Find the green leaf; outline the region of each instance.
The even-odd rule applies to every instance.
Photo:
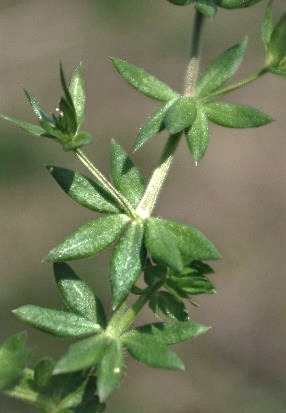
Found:
[[[71,198],[73,200],[82,206],[95,211],[107,213],[120,213],[120,208],[115,200],[97,183],[76,171],[74,171],[64,168],[49,165],[47,168],[50,173],[61,187]]]
[[[147,96],[160,101],[167,101],[179,95],[174,91],[167,85],[143,69],[127,62],[125,60],[118,58],[112,58],[112,62],[114,66],[118,72],[129,84],[140,92]]]
[[[101,359],[104,353],[104,351],[108,343],[108,338],[103,334],[98,335],[90,337],[86,339],[80,341],[69,346],[67,353],[58,361],[54,369],[54,374],[60,374],[74,372],[81,370],[87,369],[97,364]]]
[[[174,296],[167,292],[163,291],[158,292],[153,294],[150,300],[149,305],[155,314],[158,314],[160,311],[168,317],[174,320],[185,321],[189,319],[189,315],[183,302],[178,300]]]
[[[68,151],[76,149],[88,144],[92,142],[93,138],[93,137],[90,133],[86,132],[81,132],[76,135],[70,138],[69,139],[66,143],[63,144],[63,149],[66,151]]]
[[[175,237],[176,243],[185,262],[189,262],[191,259],[204,260],[215,260],[220,258],[221,256],[215,246],[197,229],[187,225],[178,222],[166,220],[161,220],[161,224]]]
[[[65,396],[60,402],[57,406],[57,411],[60,412],[67,413],[69,412],[68,408],[74,408],[80,405],[81,404],[84,397],[86,387],[87,383],[87,379],[85,379],[76,389]],[[75,411],[71,410],[71,413]]]
[[[47,123],[52,124],[52,122],[50,118],[48,116],[41,108],[39,104],[35,98],[31,95],[29,93],[27,90],[24,90],[26,96],[36,116],[41,123],[43,122]]]
[[[24,305],[13,311],[14,314],[22,321],[38,329],[56,336],[65,337],[75,337],[99,332],[102,328],[97,324],[84,318],[71,313],[32,305]]]
[[[164,263],[169,266],[177,270],[181,270],[183,267],[183,263],[179,248],[177,244],[177,240],[173,233],[166,228],[165,221],[157,218],[149,218],[146,223],[146,231],[145,235],[146,239],[146,247],[149,252],[154,259]]]
[[[272,33],[270,41],[268,47],[268,55],[266,58],[267,64],[273,66],[277,66],[286,55],[286,13],[284,13],[278,22],[275,26]]]
[[[138,279],[142,271],[143,249],[143,224],[134,222],[129,224],[125,232],[116,247],[113,254],[111,264],[111,277],[112,299],[114,308],[118,307],[127,296],[131,289]]]
[[[213,18],[216,14],[217,10],[217,7],[215,3],[215,0],[197,0],[195,6],[196,10],[207,17]]]
[[[89,320],[94,321],[100,324],[100,320],[98,319],[97,308],[97,301],[99,301],[95,296],[91,288],[86,281],[80,279],[68,265],[64,263],[56,263],[54,266],[54,272],[57,285],[62,297],[63,301],[70,311]]]
[[[196,270],[198,273],[203,274],[213,274],[214,272],[214,270],[207,264],[203,262],[196,260],[194,260],[186,267],[192,269],[192,270]]]
[[[46,135],[46,131],[42,128],[41,127],[30,123],[25,121],[19,120],[13,117],[8,116],[1,114],[0,113],[0,117],[14,124],[26,132],[33,135],[38,136],[44,136]]]
[[[155,281],[159,279],[164,279],[166,275],[167,271],[167,269],[165,266],[161,265],[150,265],[150,266],[144,269],[144,280],[146,284],[150,286],[150,285],[154,284]]]
[[[111,145],[111,172],[113,184],[130,203],[135,209],[143,196],[145,191],[145,186],[139,171],[135,166],[122,146],[118,144],[115,140],[112,140]]]
[[[264,45],[265,50],[267,50],[271,37],[273,29],[273,10],[272,6],[273,2],[274,1],[270,0],[265,11],[261,31],[262,40]]]
[[[120,382],[123,377],[125,369],[125,364],[123,351],[120,341],[112,340],[109,345],[105,350],[104,355],[99,364],[97,372],[97,381],[98,391],[99,397],[101,402],[105,400],[118,386]]]
[[[125,214],[118,214],[100,218],[88,222],[80,227],[56,247],[51,250],[44,261],[59,262],[84,258],[96,255],[117,240],[126,224],[128,223],[129,219]]]
[[[279,75],[285,77],[286,75],[286,67],[285,69],[273,68],[272,67],[271,72],[274,74]]]
[[[247,44],[247,38],[244,38],[241,42],[227,50],[223,53],[211,63],[202,75],[198,82],[195,92],[195,95],[201,97],[207,96],[216,91],[221,87],[235,74],[239,67],[241,63],[246,50]]]
[[[171,345],[195,338],[195,337],[208,331],[210,327],[200,324],[189,321],[178,321],[180,322],[158,323],[154,323],[142,326],[136,329],[140,332],[151,336],[158,341],[161,345]]]
[[[77,122],[78,127],[83,121],[86,101],[85,86],[84,77],[81,63],[74,71],[70,81],[69,88],[70,94],[72,98],[76,114]]]
[[[206,294],[211,294],[215,292],[214,286],[209,279],[203,276],[196,275],[192,276],[187,276],[167,279],[166,284],[166,288],[177,291],[177,292],[181,291],[183,296],[195,295]]]
[[[62,130],[62,132],[68,135],[73,135],[76,133],[77,129],[77,123],[75,111],[73,106],[72,106],[63,98],[62,97],[59,103],[59,109],[60,111],[63,115],[61,119],[62,123],[62,128],[58,128]]]
[[[61,83],[65,96],[65,98],[70,107],[74,114],[75,115],[76,115],[73,100],[69,89],[67,85],[63,68],[61,61],[60,63],[60,79]]]
[[[154,116],[150,118],[140,130],[136,138],[134,149],[134,151],[136,151],[145,143],[151,139],[164,128],[164,124],[163,122],[166,114],[168,110],[173,104],[176,100],[177,99],[171,99],[156,112]]]
[[[26,339],[27,335],[26,332],[22,332],[8,338],[4,342],[0,347],[0,389],[4,389],[14,384],[21,375],[26,365],[30,352],[26,345]]]
[[[196,103],[194,98],[186,96],[183,96],[176,100],[174,104],[170,108],[167,112],[165,118],[164,123],[166,128],[173,134],[180,132],[184,129],[192,125],[195,119],[196,115]]]
[[[48,385],[52,377],[55,364],[55,363],[52,359],[46,358],[48,359],[43,359],[39,361],[35,367],[34,372],[34,380],[36,387],[39,391],[44,390]]]
[[[198,106],[197,109],[197,115],[195,120],[191,128],[186,131],[186,137],[189,148],[192,154],[195,161],[196,162],[200,161],[206,151],[208,144],[209,140],[208,121],[206,114],[202,108]]]
[[[271,122],[272,118],[268,115],[256,109],[246,106],[226,103],[214,102],[215,103],[210,103],[205,106],[206,111],[208,118],[212,121],[217,124],[225,127],[236,128],[248,128],[261,126]]]
[[[243,8],[251,6],[260,1],[261,0],[217,0],[217,4],[221,7],[229,9]]]
[[[177,5],[188,5],[193,2],[195,1],[193,0],[167,0],[171,3]]]
[[[127,348],[128,352],[137,360],[152,367],[160,368],[173,369],[177,369],[184,370],[184,365],[182,361],[177,354],[168,349],[167,347],[159,343],[156,339],[149,335],[145,333],[138,332],[133,330],[127,333],[122,336],[122,340],[124,344]]]

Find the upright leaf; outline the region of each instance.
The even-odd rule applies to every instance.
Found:
[[[157,218],[149,218],[146,224],[146,231],[145,235],[146,239],[146,247],[149,252],[154,259],[164,263],[169,266],[177,270],[181,270],[183,267],[183,263],[179,248],[177,244],[177,240],[171,231],[168,230],[164,224],[165,221]]]
[[[147,96],[160,101],[167,101],[179,95],[174,91],[167,85],[143,69],[129,63],[122,59],[118,58],[112,58],[112,62],[114,66],[118,72],[129,84],[140,92]]]
[[[54,272],[57,285],[62,297],[64,302],[69,309],[74,313],[85,318],[96,322],[100,324],[97,315],[97,300],[91,288],[86,281],[80,279],[68,265],[64,263],[55,263],[54,266]]]
[[[191,126],[195,119],[196,115],[196,104],[194,98],[186,96],[180,97],[182,98],[177,99],[167,112],[164,121],[165,127],[173,134],[180,132],[186,128]]]
[[[214,103],[210,103],[205,107],[208,118],[215,123],[225,127],[236,128],[248,128],[261,126],[271,122],[272,118],[268,115],[256,109],[247,106],[231,104],[227,103],[216,102]]]
[[[241,63],[246,50],[247,44],[247,38],[244,38],[241,42],[231,48],[227,50],[212,62],[205,71],[200,78],[195,91],[196,96],[202,97],[207,96],[214,92],[224,85],[235,73],[238,69]]]
[[[139,171],[135,166],[122,146],[113,140],[112,139],[111,148],[111,168],[112,180],[115,186],[130,203],[134,208],[136,208],[144,194],[145,186]]]
[[[197,107],[197,115],[195,120],[191,128],[186,131],[186,137],[189,148],[193,156],[195,161],[198,162],[202,158],[206,151],[208,145],[209,137],[208,124],[208,120],[205,112],[202,107]]]
[[[105,350],[104,355],[99,364],[97,372],[97,380],[98,392],[100,401],[104,401],[118,386],[120,382],[123,377],[125,369],[125,364],[123,350],[120,342],[113,339]]]
[[[168,110],[173,104],[176,100],[177,99],[171,99],[156,112],[154,116],[150,118],[140,130],[136,138],[134,149],[136,151],[145,143],[151,139],[164,128],[164,122],[163,122],[166,114]]]
[[[156,323],[145,325],[136,329],[140,332],[150,335],[157,340],[160,344],[167,345],[177,344],[177,343],[192,339],[205,332],[209,330],[210,327],[200,324],[189,321],[183,321],[179,322],[160,323]]]
[[[137,280],[142,270],[143,247],[142,243],[143,239],[143,224],[131,222],[116,247],[113,254],[111,264],[111,283],[113,302],[113,307],[118,307],[127,296],[130,290]]]
[[[21,375],[26,365],[30,352],[26,345],[26,338],[27,336],[25,332],[22,332],[8,338],[0,347],[0,389],[4,389],[12,385]]]
[[[74,106],[76,114],[77,121],[78,127],[83,121],[84,117],[85,105],[86,102],[85,85],[82,67],[81,63],[74,71],[69,85],[69,89],[70,93]]]
[[[32,305],[25,305],[13,311],[14,314],[22,321],[38,329],[56,336],[67,337],[75,337],[99,332],[101,329],[100,325],[96,324],[96,323],[71,313]]]
[[[46,261],[59,262],[84,258],[96,255],[117,240],[126,224],[128,223],[129,219],[125,214],[118,214],[100,218],[91,221],[81,226],[56,247],[51,250],[45,259]]]
[[[267,50],[271,37],[273,29],[273,10],[272,6],[273,2],[274,1],[270,0],[265,11],[265,12],[261,29],[262,40],[264,45],[265,50]]]
[[[54,369],[54,374],[61,374],[74,372],[86,369],[96,365],[101,359],[104,353],[104,351],[108,343],[108,338],[103,334],[98,335],[90,337],[70,345],[67,352],[57,363]]]
[[[134,331],[129,332],[122,336],[122,340],[128,351],[135,359],[139,361],[152,367],[160,368],[173,369],[177,369],[184,370],[184,365],[182,361],[177,354],[168,349],[167,347],[161,344],[154,338],[150,335],[132,330]]]
[[[270,41],[268,46],[268,50],[269,56],[267,59],[267,63],[273,66],[277,66],[282,60],[286,55],[286,11],[279,20],[275,26],[272,32]]]

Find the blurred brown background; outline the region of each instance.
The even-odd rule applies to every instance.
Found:
[[[181,345],[176,348],[186,361],[186,373],[153,370],[129,360],[127,374],[120,389],[108,402],[107,413],[190,413],[284,413],[286,409],[286,303],[286,284],[284,271],[286,231],[285,224],[285,168],[286,86],[285,79],[267,75],[255,83],[227,97],[229,101],[255,106],[272,115],[276,121],[266,127],[250,130],[229,130],[212,125],[209,150],[199,167],[195,167],[184,141],[180,146],[176,160],[157,207],[157,215],[187,222],[203,230],[219,247],[224,259],[215,264],[216,272],[214,279],[219,294],[200,299],[201,308],[192,310],[192,319],[214,326],[212,330],[192,343]],[[176,88],[180,88],[187,60],[193,8],[175,7],[163,0],[63,0],[59,1],[15,0],[1,0],[0,11],[1,73],[0,111],[23,119],[32,120],[32,114],[22,92],[23,86],[31,91],[48,111],[53,111],[59,98],[58,63],[61,58],[68,75],[79,61],[83,62],[87,80],[88,106],[84,128],[94,133],[94,142],[86,151],[104,172],[108,173],[109,144],[111,138],[117,138],[130,152],[137,130],[158,105],[128,87],[113,70],[108,57],[119,56],[147,69]],[[44,165],[51,164],[82,169],[72,155],[64,153],[52,141],[29,137],[2,120],[0,133],[1,277],[0,303],[1,339],[24,328],[10,313],[11,309],[26,303],[50,306],[61,306],[53,280],[51,267],[40,260],[56,243],[93,214],[71,202],[47,173]],[[203,66],[246,34],[250,36],[248,53],[237,79],[263,65],[263,52],[260,40],[260,23],[267,2],[263,1],[249,9],[238,11],[220,10],[215,20],[207,23],[205,34]],[[108,308],[109,298],[106,268],[107,252],[94,259],[74,264],[74,268],[91,282]],[[28,328],[30,345],[35,349],[36,359],[47,354],[58,357],[68,344]],[[133,156],[147,180],[165,139],[163,133]],[[33,409],[0,396],[0,413],[33,413]],[[276,18],[285,10],[285,0],[274,0]],[[141,317],[141,321],[150,319],[152,314],[147,310]]]

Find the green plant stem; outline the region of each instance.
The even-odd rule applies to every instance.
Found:
[[[208,96],[203,100],[207,101],[210,100],[216,97],[222,96],[233,91],[245,86],[251,83],[256,80],[263,75],[269,72],[269,67],[265,67],[237,82],[225,88],[219,90]]]
[[[144,195],[136,211],[140,217],[144,219],[150,216],[156,203],[158,196],[172,164],[174,157],[181,135],[182,134],[171,135],[170,136],[164,148],[157,167],[154,171],[149,182]],[[202,37],[202,33],[204,17],[200,12],[196,11],[195,14],[191,46],[191,58],[186,71],[184,94],[187,95],[192,95],[199,71]]]
[[[124,197],[114,187],[98,169],[94,165],[88,158],[84,152],[80,149],[76,149],[74,152],[76,156],[82,163],[91,173],[101,184],[105,190],[109,192],[112,196],[119,204],[134,220],[137,216],[135,212]]]

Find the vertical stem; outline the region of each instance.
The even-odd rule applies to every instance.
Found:
[[[143,197],[136,211],[140,216],[144,219],[150,216],[156,203],[159,193],[171,167],[174,157],[181,135],[181,133],[172,136],[171,134],[164,148],[157,167],[153,173]],[[185,83],[184,94],[189,96],[193,93],[199,70],[202,36],[204,17],[200,12],[195,11],[194,24],[190,53],[191,53],[191,59],[187,68],[185,79]]]

